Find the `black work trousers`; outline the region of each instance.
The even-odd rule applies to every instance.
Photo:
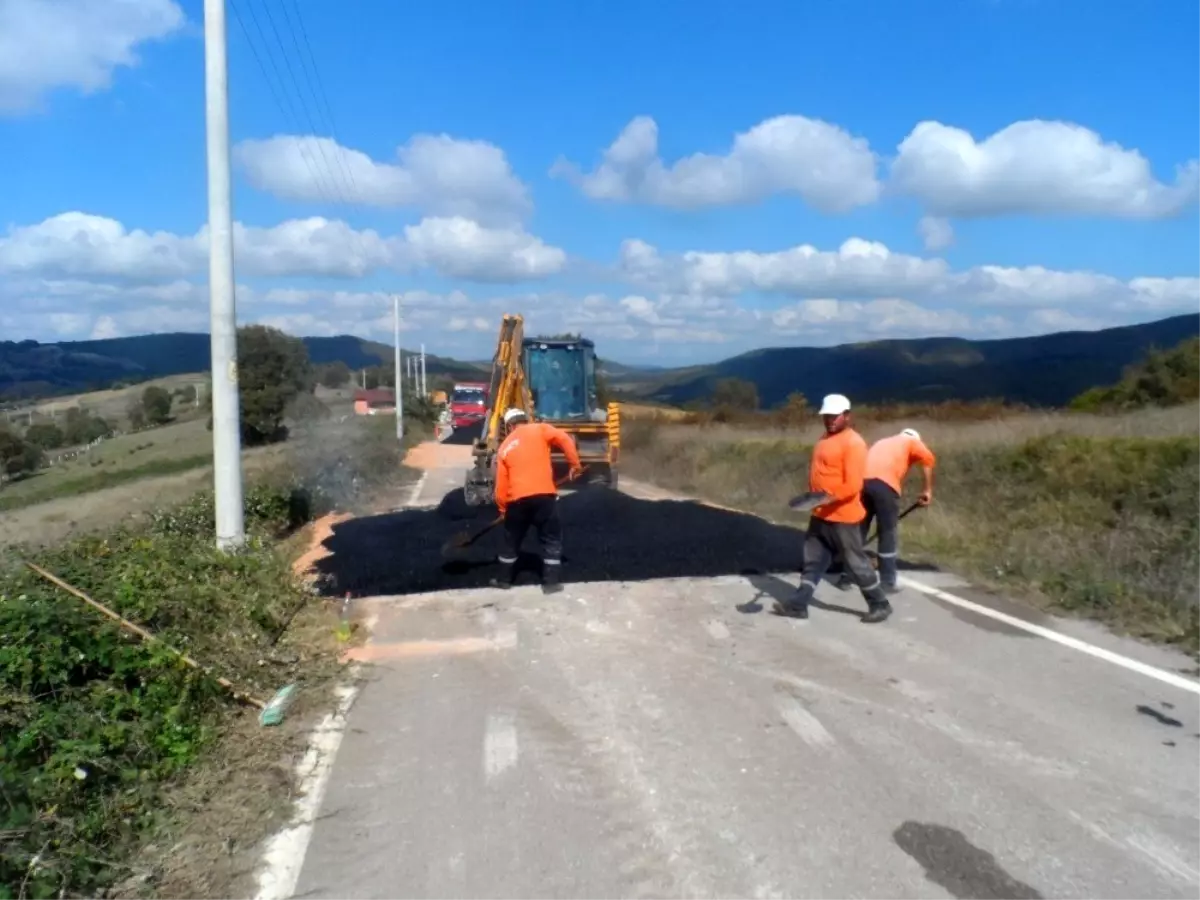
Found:
[[[887,604],[880,580],[865,551],[860,523],[839,523],[811,517],[804,545],[804,559],[803,572],[799,590],[792,603],[797,606],[807,606],[822,579],[835,559],[840,559],[848,575],[859,588],[870,609]]]
[[[522,498],[509,504],[504,518],[504,548],[499,558],[502,564],[511,565],[516,563],[523,542],[531,528],[536,530],[542,553],[544,564],[549,567],[561,566],[562,550],[562,528],[558,513],[558,499],[556,494],[540,494]]]
[[[862,538],[865,544],[873,520],[878,522],[878,537],[877,554],[879,561],[879,574],[883,584],[888,587],[895,587],[897,582],[898,548],[898,528],[900,496],[890,485],[880,479],[866,479],[861,498],[867,514],[861,525]]]

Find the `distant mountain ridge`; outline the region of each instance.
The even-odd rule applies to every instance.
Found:
[[[669,369],[613,363],[598,346],[601,368],[611,388],[630,399],[648,399],[679,405],[709,397],[717,380],[736,376],[756,384],[763,406],[775,406],[796,390],[813,399],[832,392],[846,393],[856,403],[965,401],[994,398],[1038,406],[1061,406],[1089,388],[1118,381],[1124,368],[1141,360],[1152,346],[1164,349],[1200,333],[1200,314],[1188,314],[1149,323],[1090,332],[1064,332],[1033,337],[977,341],[945,337],[908,340],[888,340],[818,348],[790,347],[758,349],[714,364]],[[42,345],[34,341],[0,341],[0,398],[16,399],[97,390],[122,380],[133,381],[209,370],[210,337],[203,333],[170,333]],[[393,351],[390,346],[348,335],[302,338],[315,364],[343,361],[353,370],[391,362]],[[427,373],[462,380],[486,380],[491,361],[471,362],[427,355]]]
[[[208,334],[176,332],[109,339],[41,344],[34,341],[0,342],[0,398],[19,399],[102,389],[122,380],[140,380],[209,370],[210,364],[210,338]],[[355,370],[389,363],[393,358],[393,347],[348,335],[302,338],[312,361],[317,364],[342,361]],[[486,372],[474,364],[427,354],[426,371],[428,375],[477,380]]]
[[[612,387],[628,395],[678,405],[707,398],[720,378],[739,378],[755,383],[763,406],[775,406],[796,390],[813,400],[829,393],[844,393],[857,403],[969,401],[994,398],[1036,406],[1063,406],[1086,389],[1119,381],[1124,368],[1141,360],[1152,346],[1163,350],[1200,333],[1200,314],[1187,314],[1149,323],[1088,332],[1063,332],[1032,337],[974,341],[958,338],[934,338],[878,341],[819,348],[792,347],[759,349],[710,365],[612,379]]]

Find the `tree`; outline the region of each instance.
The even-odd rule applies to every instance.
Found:
[[[43,422],[31,425],[25,432],[24,440],[44,450],[56,449],[63,446],[65,439],[64,433],[57,425],[52,423]]]
[[[791,392],[779,407],[777,413],[780,423],[787,426],[800,426],[806,424],[812,416],[807,399],[802,392]]]
[[[142,428],[145,424],[145,412],[143,404],[140,399],[131,399],[126,408],[126,417],[132,429],[136,430]]]
[[[197,397],[197,392],[194,385],[188,384],[181,388],[176,390],[175,395],[182,404],[190,406],[195,405]]]
[[[322,386],[332,389],[338,389],[347,385],[351,378],[351,371],[345,362],[338,360],[319,367],[318,372],[318,381]]]
[[[287,436],[283,423],[288,408],[299,394],[312,392],[314,386],[313,373],[307,350],[302,341],[274,328],[252,324],[238,329],[238,369],[242,440],[247,446],[283,440]]]
[[[67,410],[64,429],[65,444],[72,446],[86,444],[98,439],[109,436],[112,432],[112,428],[107,421],[100,417],[95,417],[86,411],[75,406]]]
[[[172,403],[171,395],[162,386],[152,385],[144,389],[142,396],[142,403],[145,419],[150,425],[161,425],[166,423],[170,418]]]
[[[1200,397],[1200,336],[1185,340],[1171,349],[1163,351],[1151,349],[1140,363],[1127,368],[1118,384],[1105,387],[1094,387],[1074,398],[1069,405],[1073,410],[1094,412],[1113,411],[1151,406],[1170,407],[1194,401]]]
[[[0,427],[0,472],[11,477],[17,477],[29,474],[41,466],[44,460],[43,448],[24,440],[8,427]]]
[[[730,377],[717,380],[714,386],[712,395],[713,405],[720,407],[728,407],[734,410],[747,412],[757,410],[760,402],[756,386],[751,382],[744,379]]]

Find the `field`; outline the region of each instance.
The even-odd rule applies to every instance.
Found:
[[[196,373],[164,377],[128,387],[57,397],[14,411],[10,417],[20,422],[30,411],[38,416],[45,417],[61,416],[69,408],[78,407],[92,414],[107,419],[111,422],[122,421],[131,402],[139,398],[147,387],[154,385],[162,387],[172,393],[191,384],[199,393],[206,389],[207,373]],[[177,414],[186,411],[177,409]]]
[[[901,526],[901,555],[908,564],[935,564],[992,586],[1006,588],[1045,607],[1095,618],[1138,636],[1193,646],[1197,643],[1197,598],[1200,593],[1200,528],[1196,497],[1200,496],[1200,408],[1194,404],[1172,409],[1147,409],[1119,416],[1054,413],[1017,413],[975,423],[915,419],[889,422],[864,422],[860,430],[870,440],[914,426],[938,456],[934,505],[911,515]],[[685,425],[658,418],[629,418],[624,434],[623,467],[631,477],[802,526],[804,519],[787,512],[785,499],[806,489],[809,453],[822,428],[814,414],[811,426],[790,429],[745,425]],[[908,495],[914,496],[921,476],[912,473]]]

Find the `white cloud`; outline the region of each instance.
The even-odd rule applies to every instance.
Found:
[[[266,229],[235,224],[235,270],[238,275],[279,277],[302,276],[359,278],[380,270],[409,271],[430,268],[449,276],[490,283],[542,278],[560,271],[566,265],[566,254],[517,228],[487,228],[465,219],[428,219],[406,229],[403,236],[384,237],[372,230],[356,230],[342,221],[314,217],[287,221]],[[185,278],[207,271],[207,226],[192,235],[127,229],[117,220],[78,212],[67,212],[34,225],[12,228],[0,241],[0,274],[43,276],[56,279],[121,279],[143,282]]]
[[[697,153],[668,165],[658,156],[658,126],[654,119],[644,115],[633,119],[605,151],[599,167],[584,176],[574,164],[559,160],[550,174],[570,179],[593,199],[691,209],[752,203],[776,194],[796,194],[815,209],[834,214],[876,201],[881,188],[876,178],[876,159],[865,139],[854,137],[835,125],[793,114],[770,118],[735,136],[732,148],[723,155]]]
[[[47,93],[58,88],[75,88],[87,94],[109,88],[116,68],[137,66],[139,59],[134,50],[141,43],[163,39],[179,31],[186,22],[182,8],[173,0],[0,0],[0,114],[21,114],[40,108]]]
[[[1136,150],[1126,149],[1077,124],[1055,121],[1030,120],[1013,123],[978,143],[967,131],[934,121],[920,122],[900,145],[890,170],[889,189],[915,197],[935,216],[973,217],[1012,214],[1065,214],[1147,219],[1172,216],[1196,201],[1200,172],[1194,160],[1178,168],[1173,185],[1157,181],[1146,158]]]
[[[542,278],[561,271],[566,263],[566,253],[560,249],[553,247],[519,229],[487,229],[468,219],[458,217],[426,219],[417,225],[405,227],[405,236],[415,264],[433,268],[446,275],[478,281],[515,281]]]
[[[532,207],[527,187],[515,176],[502,149],[485,141],[456,139],[447,135],[416,135],[397,149],[397,163],[378,162],[358,150],[346,148],[327,138],[280,135],[269,139],[242,141],[233,148],[233,158],[253,186],[289,200],[327,200],[382,207],[413,207],[433,216],[460,216],[491,224],[515,222],[528,215]]]
[[[922,238],[925,249],[935,252],[949,247],[954,241],[953,228],[947,219],[929,216],[925,216],[918,222],[918,232]]]
[[[874,296],[930,290],[945,280],[949,267],[941,259],[926,259],[894,253],[882,244],[851,237],[835,251],[824,251],[807,244],[776,252],[737,251],[733,252],[691,251],[678,256],[664,257],[653,247],[641,241],[626,241],[622,246],[619,268],[632,282],[662,290],[698,294],[734,295],[752,290],[812,296],[848,295],[853,296]]]
[[[836,251],[822,251],[808,244],[778,252],[691,252],[666,256],[650,245],[638,240],[624,242],[617,267],[618,275],[634,285],[668,293],[728,297],[749,293],[776,294],[818,300],[835,296],[842,301],[885,297],[931,303],[967,311],[1065,307],[1126,313],[1163,314],[1195,310],[1200,304],[1200,279],[1190,277],[1121,279],[1088,271],[1059,271],[1037,266],[1022,267],[980,266],[959,272],[952,271],[945,261],[894,253],[881,244],[852,237]]]

